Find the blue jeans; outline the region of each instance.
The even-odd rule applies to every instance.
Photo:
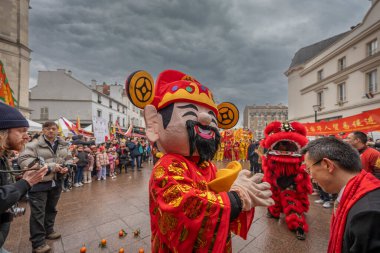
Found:
[[[322,200],[325,202],[332,200],[331,199],[329,194],[323,191],[321,187],[319,185],[318,188],[321,201]]]
[[[138,156],[137,157],[137,168],[141,168],[142,158],[142,156],[140,155]]]
[[[81,166],[77,166],[77,169],[75,174],[74,183],[81,183],[83,179],[83,173],[84,165],[83,167]]]

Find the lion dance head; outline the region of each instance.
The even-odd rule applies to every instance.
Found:
[[[278,174],[287,176],[297,174],[299,168],[303,160],[303,158],[299,150],[307,144],[308,140],[306,137],[307,130],[300,122],[286,122],[282,123],[278,121],[274,121],[267,126],[264,131],[265,138],[262,142],[262,146],[267,149],[267,157],[265,162],[268,163],[264,167],[276,169]]]

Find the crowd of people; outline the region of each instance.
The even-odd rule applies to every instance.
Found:
[[[54,225],[57,212],[56,208],[62,192],[70,191],[74,187],[80,187],[87,183],[91,183],[93,179],[99,180],[115,179],[117,174],[130,171],[141,171],[143,161],[153,162],[151,145],[143,138],[125,138],[115,139],[98,145],[92,140],[87,140],[82,137],[66,138],[58,136],[58,125],[54,122],[45,122],[42,127],[42,132],[31,136],[27,133],[28,123],[18,110],[0,103],[0,118],[2,114],[11,119],[0,119],[0,149],[1,153],[0,166],[0,198],[2,202],[0,210],[0,253],[8,253],[2,247],[7,237],[12,219],[18,215],[15,206],[20,199],[27,194],[28,202],[31,210],[29,222],[30,232],[30,240],[35,253],[51,252],[51,248],[45,241],[60,239],[61,234],[54,230]]]

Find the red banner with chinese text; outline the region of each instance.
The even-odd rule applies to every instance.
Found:
[[[318,122],[314,123],[302,123],[307,128],[308,136],[325,135],[335,135],[341,133],[346,133],[356,131],[361,131],[366,132],[380,130],[380,108],[378,109],[371,110],[363,113],[348,117],[330,121],[325,122],[325,121]]]

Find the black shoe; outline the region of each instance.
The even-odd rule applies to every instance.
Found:
[[[296,238],[299,240],[304,240],[306,239],[306,235],[303,229],[301,228],[297,228],[296,231]]]

